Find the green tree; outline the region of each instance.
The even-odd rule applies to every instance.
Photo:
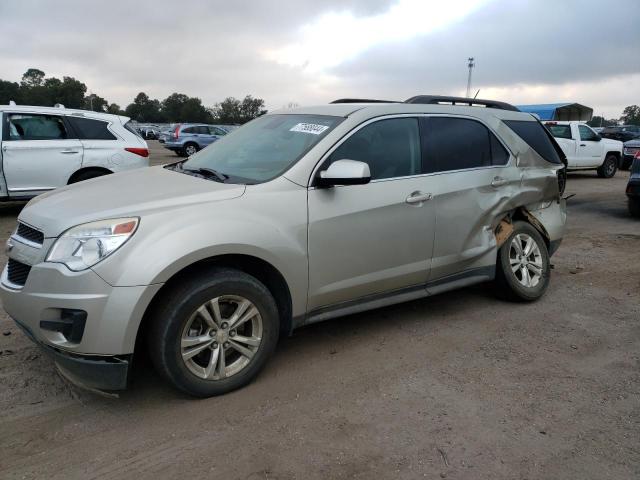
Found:
[[[614,119],[610,119],[608,120],[603,117],[599,116],[593,116],[591,120],[587,122],[588,125],[592,127],[605,127],[617,125],[617,121]]]
[[[210,111],[215,121],[219,123],[228,124],[243,124],[251,120],[267,113],[267,111],[264,107],[264,100],[247,95],[242,101],[233,97],[229,97],[217,104]]]
[[[21,98],[20,85],[16,82],[5,81],[0,79],[0,105],[7,104],[11,101],[15,101],[17,103],[21,103]]]
[[[30,68],[23,74],[22,78],[21,85],[28,87],[37,87],[42,86],[44,82],[45,72],[41,70],[34,68]]]
[[[131,117],[131,118],[140,122],[163,122],[165,119],[161,111],[161,103],[156,99],[150,99],[144,92],[140,92],[135,98],[133,103],[127,106],[125,111],[127,116]]]
[[[92,93],[84,98],[84,105],[83,109],[90,110],[97,112],[106,112],[109,104],[105,99],[97,95]]]
[[[188,121],[182,117],[182,110],[185,104],[189,99],[187,95],[179,93],[173,93],[166,98],[162,102],[162,111],[164,115],[169,122],[173,122]]]
[[[118,115],[125,115],[125,113],[118,104],[114,103],[112,103],[108,105],[107,110],[108,113]]]
[[[626,107],[623,111],[620,121],[624,124],[635,125],[640,125],[640,106],[636,105],[632,105]]]
[[[64,76],[60,88],[54,103],[60,103],[64,105],[68,108],[77,108],[82,109],[84,105],[84,98],[88,87],[82,82],[72,77]]]

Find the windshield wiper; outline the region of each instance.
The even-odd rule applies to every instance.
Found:
[[[215,180],[223,184],[229,177],[229,176],[223,173],[217,171],[213,169],[202,167],[195,169],[186,169],[183,167],[184,171],[196,173]]]

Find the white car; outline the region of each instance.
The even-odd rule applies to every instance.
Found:
[[[622,160],[623,145],[620,141],[603,138],[585,123],[577,121],[547,121],[543,123],[554,137],[566,155],[568,164],[567,169],[570,171],[595,169],[600,178],[610,178],[614,176]]]
[[[58,187],[107,174],[149,165],[149,153],[147,144],[129,124],[129,117],[87,111],[68,109],[61,107],[16,106],[18,105],[0,105],[2,124],[0,131],[0,164],[4,175],[0,175],[0,201],[27,199]]]

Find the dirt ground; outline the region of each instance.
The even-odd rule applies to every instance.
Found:
[[[226,396],[204,400],[189,399],[163,384],[143,357],[135,366],[131,388],[117,399],[105,398],[73,388],[60,378],[51,362],[25,337],[4,313],[0,314],[0,479],[200,478],[249,479],[357,479],[408,478],[495,479],[640,479],[640,221],[628,217],[624,193],[627,171],[607,181],[589,172],[570,175],[567,191],[576,194],[569,202],[568,234],[555,257],[550,289],[542,300],[522,306],[495,299],[489,284],[309,326],[282,340],[272,361],[252,385]],[[9,237],[22,204],[0,204],[0,237]],[[178,158],[152,144],[154,164]]]

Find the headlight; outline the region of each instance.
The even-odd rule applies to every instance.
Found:
[[[74,271],[82,271],[96,264],[120,248],[135,232],[139,222],[139,218],[119,218],[86,223],[72,228],[63,233],[56,241],[49,252],[46,261],[65,264],[68,268]]]

